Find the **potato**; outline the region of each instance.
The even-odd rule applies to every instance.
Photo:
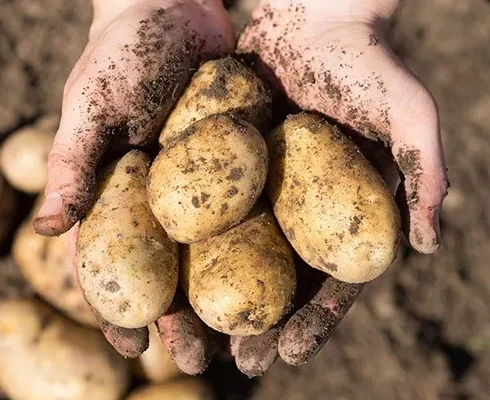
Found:
[[[268,178],[267,189],[278,221],[289,241],[304,261],[342,281],[356,283],[369,281],[381,275],[391,264],[396,256],[400,229],[400,217],[394,200],[382,178],[361,153],[355,144],[320,117],[303,113],[291,116],[268,137],[271,164]]]
[[[151,324],[148,326],[149,330],[149,347],[138,359],[143,375],[149,380],[153,382],[164,382],[183,374],[182,373],[174,362],[173,362],[167,349],[161,340],[155,324]]]
[[[12,226],[12,222],[13,213],[15,209],[15,193],[13,189],[4,179],[0,174],[0,245],[9,233],[10,229]]]
[[[85,300],[80,288],[76,284],[73,273],[73,267],[68,250],[68,234],[64,234],[58,237],[48,237],[37,235],[31,223],[42,203],[43,196],[39,196],[30,215],[22,224],[16,233],[12,249],[12,256],[25,277],[35,291],[44,299],[52,305],[80,323],[92,326],[97,326],[96,320]]]
[[[165,123],[159,139],[161,146],[166,147],[186,129],[195,122],[214,114],[229,113],[250,123],[262,131],[267,130],[271,113],[271,105],[272,99],[261,80],[250,70],[239,61],[231,57],[227,57],[222,59],[209,61],[203,64],[195,74],[190,83],[178,101]]]
[[[128,396],[126,400],[214,400],[215,398],[211,389],[204,381],[196,378],[190,378],[188,377],[157,385],[150,385],[136,390]]]
[[[2,387],[12,400],[51,400],[55,399],[72,400],[117,400],[124,392],[128,383],[127,365],[124,359],[116,354],[98,331],[82,327],[57,314],[46,305],[34,300],[8,300],[0,303],[0,381]]]
[[[2,172],[11,185],[21,191],[33,194],[38,193],[44,189],[47,179],[47,160],[49,152],[52,146],[58,122],[58,118],[54,117],[48,117],[42,119],[35,124],[15,132],[6,139],[0,150],[0,167]]]
[[[279,229],[270,210],[258,203],[244,222],[224,233],[210,239],[185,246],[181,263],[182,285],[195,311],[206,324],[216,330],[227,334],[241,336],[258,335],[266,332],[288,312],[292,304],[296,287],[296,278],[292,250]]]
[[[250,124],[228,115],[214,115],[197,122],[185,131],[177,141],[161,151],[151,166],[148,182],[148,200],[153,213],[171,238],[182,243],[190,243],[205,239],[225,231],[245,217],[253,206],[262,191],[267,175],[267,148],[264,140],[258,131]]]
[[[146,195],[146,180],[149,169],[149,157],[140,151],[133,150],[107,168],[101,177],[95,203],[81,222],[77,245],[77,260],[80,283],[88,301],[107,322],[126,328],[138,328],[146,326],[153,322],[165,312],[170,305],[176,289],[178,276],[178,251],[177,244],[170,240],[151,212]]]

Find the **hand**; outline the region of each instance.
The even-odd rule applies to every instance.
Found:
[[[253,15],[253,20],[244,31],[239,41],[239,50],[244,53],[254,53],[274,76],[289,98],[303,109],[320,112],[370,139],[382,141],[389,146],[404,180],[399,203],[404,219],[404,230],[411,245],[421,253],[433,253],[439,246],[439,211],[448,187],[439,130],[438,112],[433,97],[391,51],[384,36],[391,18],[398,4],[398,0],[334,0],[327,3],[314,0],[293,1],[263,0]]]
[[[60,125],[48,161],[48,178],[45,201],[34,223],[37,232],[46,235],[58,235],[70,229],[86,212],[91,205],[96,184],[96,169],[104,154],[115,147],[143,146],[155,138],[166,116],[200,62],[206,59],[218,57],[232,51],[234,44],[233,32],[225,10],[219,0],[94,0],[94,19],[87,46],[66,83]],[[182,370],[191,374],[201,372],[209,360],[206,334],[197,334],[204,329],[202,322],[192,313],[189,305],[177,299],[168,312],[158,320],[162,338]],[[148,347],[148,328],[127,329],[114,326],[103,320],[94,312],[104,334],[117,351],[127,357],[136,357]],[[77,229],[76,224],[70,232],[70,251],[74,261]],[[186,360],[186,352],[193,352],[192,360]]]
[[[220,0],[94,0],[94,19],[87,46],[74,68],[65,86],[60,126],[48,159],[48,178],[45,201],[33,224],[37,232],[46,235],[58,235],[68,230],[86,213],[92,202],[96,184],[95,175],[98,164],[107,149],[143,146],[154,139],[166,116],[200,62],[208,58],[218,57],[233,50],[234,42],[232,28],[225,10]]]
[[[262,69],[286,95],[302,109],[320,112],[369,139],[380,141],[391,148],[392,155],[403,178],[403,184],[399,191],[398,202],[404,218],[404,231],[411,245],[421,253],[433,253],[439,246],[439,210],[447,188],[447,181],[439,130],[438,112],[432,96],[396,57],[389,47],[384,35],[398,4],[397,0],[364,0],[319,2],[315,0],[294,1],[263,0],[253,15],[253,19],[241,36],[238,47],[240,52],[253,55]],[[312,277],[298,289],[298,294],[310,290],[310,296],[288,321],[262,336],[231,338],[231,348],[239,368],[250,377],[263,374],[279,356],[289,364],[297,365],[306,363],[322,348],[361,291],[363,286],[344,283],[315,271]],[[389,163],[379,157],[383,152],[368,153],[393,190],[398,183],[390,172]]]

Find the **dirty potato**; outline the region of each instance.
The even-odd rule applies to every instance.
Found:
[[[203,64],[195,74],[190,83],[178,101],[165,123],[159,139],[161,146],[165,147],[193,123],[213,114],[224,113],[230,113],[254,125],[261,131],[265,131],[268,127],[269,120],[271,115],[271,105],[272,99],[261,80],[249,69],[239,61],[231,57],[227,57],[222,59],[209,61]]]
[[[153,323],[148,326],[149,330],[149,347],[138,359],[140,367],[144,377],[150,381],[155,382],[165,382],[182,374],[177,365],[173,362],[167,349],[160,338],[157,328]]]
[[[148,198],[152,211],[170,237],[181,243],[190,243],[205,239],[225,231],[245,217],[253,206],[262,191],[267,175],[267,150],[265,142],[260,133],[251,125],[230,115],[213,115],[197,122],[185,130],[179,138],[172,145],[162,150],[152,164],[148,181]]]
[[[85,218],[81,221],[77,245],[77,261],[80,284],[88,301],[107,322],[126,328],[139,328],[149,325],[164,313],[169,306],[176,290],[178,273],[178,253],[177,244],[170,240],[151,212],[146,195],[146,180],[149,168],[149,159],[142,151],[133,150],[107,168],[101,177],[95,202]]]
[[[41,195],[37,200],[30,215],[22,224],[16,232],[12,249],[12,255],[15,262],[30,285],[41,297],[76,321],[91,326],[97,326],[96,320],[89,308],[80,289],[76,284],[73,273],[73,267],[68,250],[68,234],[64,234],[57,237],[45,237],[36,234],[32,225],[32,221],[42,203],[43,198]]]
[[[34,300],[8,300],[0,303],[0,380],[2,387],[12,400],[51,400],[55,399],[74,400],[96,399],[101,400],[118,400],[128,385],[128,372],[125,360],[116,354],[98,331],[85,328],[70,321],[57,313],[46,305]]]
[[[278,221],[289,241],[302,258],[310,265],[329,274],[342,281],[356,283],[369,281],[381,275],[391,264],[396,256],[400,227],[400,218],[394,199],[380,176],[358,149],[355,144],[320,117],[303,113],[288,117],[268,138],[271,163],[267,185],[267,189]]]
[[[216,330],[227,334],[241,336],[258,335],[268,331],[291,307],[296,287],[296,279],[292,251],[276,223],[272,211],[258,204],[241,224],[222,234],[207,240],[184,246],[181,267],[182,285],[195,311],[206,324]]]
[[[215,397],[210,387],[203,380],[188,377],[157,385],[151,385],[137,389],[126,398],[126,400],[214,400]]]
[[[0,150],[0,167],[2,172],[11,185],[21,191],[33,194],[41,192],[45,187],[47,179],[47,160],[49,152],[52,146],[58,121],[58,117],[47,117],[42,119],[35,124],[15,132],[8,137],[3,144]]]

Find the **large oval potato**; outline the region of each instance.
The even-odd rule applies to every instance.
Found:
[[[81,291],[74,279],[72,262],[69,256],[68,245],[68,234],[64,234],[57,237],[47,237],[36,234],[33,228],[32,221],[41,205],[44,197],[40,196],[37,200],[30,215],[17,230],[12,248],[12,255],[15,262],[30,285],[42,298],[78,322],[96,327],[97,323]]]
[[[202,380],[195,378],[183,378],[162,384],[147,386],[136,390],[128,396],[126,400],[214,400],[215,397],[210,387]]]
[[[153,382],[164,382],[181,375],[182,373],[174,362],[173,362],[167,349],[160,338],[156,324],[151,324],[148,326],[149,332],[149,348],[138,358],[139,364],[143,373],[144,377]]]
[[[267,139],[271,162],[267,186],[276,217],[289,241],[302,258],[310,265],[328,273],[339,280],[354,283],[366,282],[379,276],[390,266],[396,256],[399,239],[400,223],[399,213],[393,198],[381,177],[362,154],[355,144],[320,117],[304,113],[288,117]]]
[[[47,160],[49,152],[52,146],[58,121],[57,117],[50,116],[42,119],[35,124],[15,132],[8,137],[3,144],[0,150],[0,168],[4,175],[11,185],[21,191],[29,193],[38,193],[44,189],[47,179]]]
[[[239,336],[259,335],[268,331],[291,308],[296,288],[296,279],[292,251],[276,223],[272,212],[258,204],[244,222],[222,234],[184,247],[181,265],[181,282],[191,304],[196,312],[205,323],[214,329],[227,334]]]
[[[8,234],[12,226],[12,221],[13,213],[15,209],[15,192],[11,186],[7,183],[0,174],[0,245]]]
[[[80,284],[88,301],[107,322],[126,328],[140,328],[152,323],[165,312],[170,305],[176,289],[178,276],[178,252],[177,243],[171,241],[152,213],[147,201],[146,188],[146,180],[149,169],[149,157],[140,151],[133,150],[107,168],[101,177],[95,203],[80,224],[77,246],[77,261]]]
[[[154,214],[170,237],[181,243],[190,243],[206,239],[227,230],[246,216],[257,200],[263,188],[267,175],[267,148],[264,140],[258,131],[250,124],[228,115],[213,115],[197,122],[186,130],[172,145],[162,150],[152,164],[148,181],[148,200]]]
[[[247,121],[263,132],[267,130],[271,114],[271,107],[272,99],[261,80],[249,69],[239,61],[231,57],[226,57],[221,59],[208,61],[202,65],[194,75],[190,83],[178,101],[165,123],[159,140],[162,147],[166,147],[192,124],[213,114],[228,113]]]
[[[14,400],[51,400],[55,399],[74,400],[117,400],[124,392],[128,383],[127,365],[124,359],[117,354],[97,331],[82,327],[57,314],[46,305],[34,300],[8,300],[0,303],[0,380],[3,390]]]

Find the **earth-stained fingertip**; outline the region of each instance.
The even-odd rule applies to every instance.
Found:
[[[137,358],[149,348],[149,332],[147,327],[135,329],[129,329],[117,326],[105,321],[99,320],[99,325],[103,334],[115,350],[122,356],[126,358]]]

